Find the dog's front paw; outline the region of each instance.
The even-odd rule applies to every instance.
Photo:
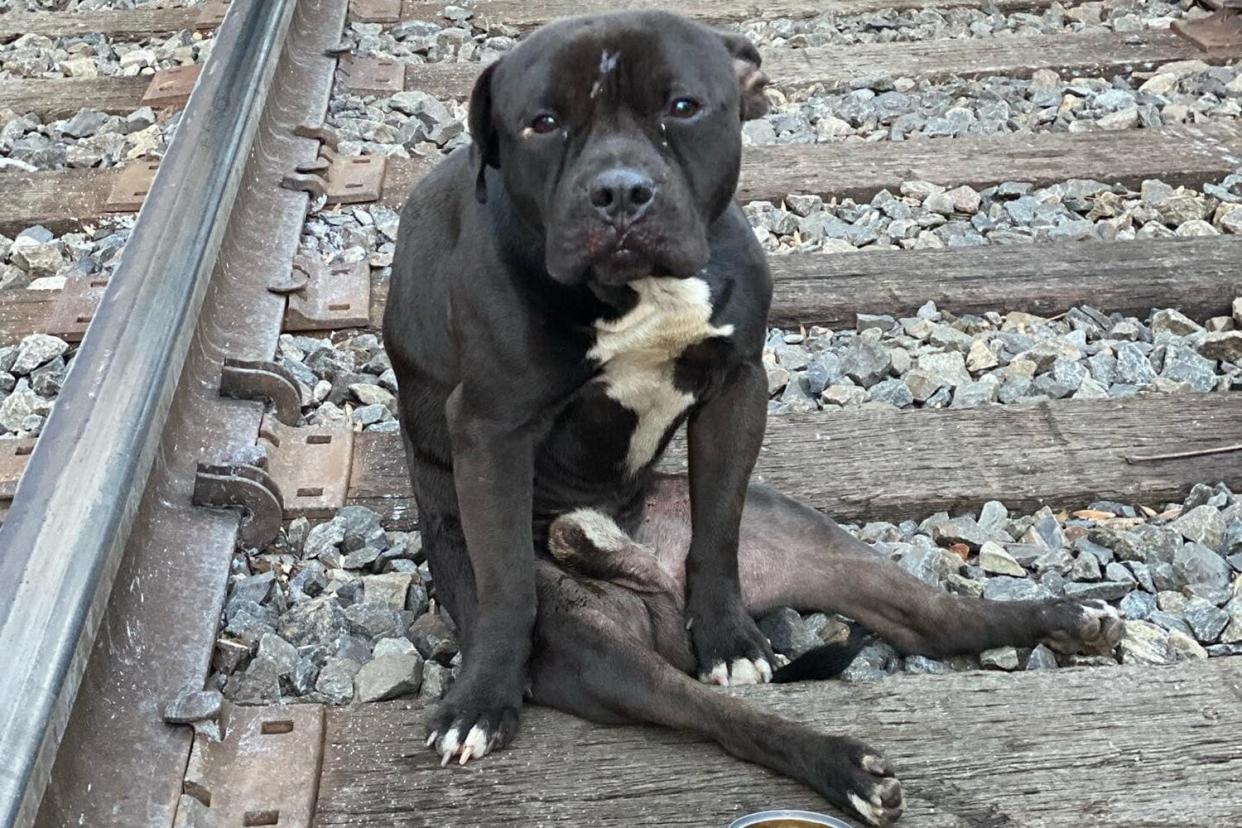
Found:
[[[843,737],[819,736],[811,749],[814,754],[811,785],[832,802],[847,812],[852,812],[873,826],[889,826],[903,814],[904,804],[902,786],[894,776],[887,762],[879,752],[856,740]]]
[[[771,681],[775,658],[770,643],[739,603],[734,609],[689,611],[691,637],[697,653],[699,679],[705,683],[729,686],[766,683]]]
[[[1068,601],[1062,603],[1056,608],[1066,616],[1062,627],[1048,636],[1047,643],[1056,650],[1067,653],[1110,653],[1124,635],[1124,621],[1121,614],[1117,609],[1102,601],[1089,600],[1080,602]]]
[[[461,766],[506,746],[517,732],[521,699],[520,687],[505,688],[502,681],[490,686],[485,682],[472,682],[459,680],[451,689],[441,704],[431,714],[427,723],[428,738],[426,742],[441,758],[442,766],[456,760]]]

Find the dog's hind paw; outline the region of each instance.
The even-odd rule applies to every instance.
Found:
[[[1049,645],[1060,652],[1071,653],[1108,653],[1118,644],[1124,634],[1124,621],[1120,611],[1099,599],[1079,602],[1070,602],[1066,608],[1070,611],[1069,621],[1064,628],[1053,633],[1046,639]]]

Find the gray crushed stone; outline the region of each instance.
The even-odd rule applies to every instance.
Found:
[[[58,236],[41,226],[28,227],[12,238],[0,235],[0,290],[20,288],[36,290],[55,290],[63,288],[68,278],[110,276],[120,260],[120,256],[135,221],[135,215],[124,215],[92,227]]]
[[[1238,65],[1211,66],[1199,59],[1167,63],[1153,71],[1114,75],[1109,79],[1064,75],[1049,69],[1038,70],[1029,80],[1000,76],[932,81],[903,77],[860,78],[850,90],[825,91],[822,85],[793,90],[777,82],[768,92],[773,109],[766,117],[744,125],[744,141],[749,144],[820,143],[841,140],[900,140],[910,137],[953,137],[1030,132],[1078,132],[1160,127],[1167,124],[1200,123],[1213,118],[1236,118],[1242,110],[1242,79]]]
[[[210,684],[234,701],[256,704],[300,700],[334,704],[373,701],[421,693],[426,698],[440,698],[461,662],[452,629],[428,598],[432,578],[423,557],[418,533],[387,532],[381,527],[379,516],[366,508],[353,506],[341,510],[332,520],[312,526],[304,519],[294,520],[266,549],[239,549],[234,558],[226,606],[223,614]]]
[[[211,33],[183,30],[171,35],[159,35],[135,40],[113,39],[99,33],[61,37],[52,37],[36,34],[26,34],[8,43],[0,44],[0,78],[76,78],[149,76],[160,70],[201,63],[208,56],[212,41]]]
[[[776,18],[756,19],[725,27],[748,35],[760,47],[778,46],[792,48],[933,40],[1112,31],[1121,33],[1166,29],[1174,19],[1199,17],[1206,13],[1190,4],[1168,3],[1157,0],[1116,0],[1078,4],[1067,8],[1057,2],[1044,11],[1006,13],[969,8],[909,10],[884,10],[856,15],[834,11],[804,19]],[[409,63],[490,61],[514,47],[520,32],[501,23],[475,18],[470,1],[446,6],[442,18],[432,21],[407,21],[393,25],[352,23],[349,32],[357,53],[397,59]]]
[[[133,224],[133,216],[126,216],[93,229],[57,236],[41,226],[29,227],[12,239],[0,235],[0,295],[4,289],[59,290],[69,278],[108,277],[113,272]],[[51,412],[77,348],[55,337],[40,333],[28,336],[17,342],[0,342],[0,439],[37,437]]]
[[[743,125],[744,144],[757,145],[903,140],[911,137],[944,138],[1022,133],[1112,131],[1201,123],[1216,119],[1236,119],[1242,112],[1242,68],[1236,63],[1217,67],[1196,59],[1166,63],[1151,70],[1116,74],[1109,78],[1081,77],[1045,69],[1028,78],[997,76],[929,81],[905,77],[860,78],[847,90],[826,90],[822,84],[799,88],[786,86],[777,77],[767,93],[772,106],[768,115]],[[419,90],[408,90],[389,96],[358,95],[339,87],[330,106],[329,122],[339,131],[345,153],[407,157],[448,152],[467,142],[465,101],[437,98]]]
[[[71,11],[82,12],[108,10],[150,9],[191,7],[201,5],[205,0],[0,0],[0,12],[12,10],[36,12],[52,12]]]
[[[157,112],[148,106],[123,115],[111,115],[91,109],[83,109],[68,118],[46,120],[38,113],[0,112],[0,171],[15,170],[30,172],[68,168],[78,169],[115,167],[140,159],[162,158],[180,120],[180,113]]]
[[[1136,239],[1216,236],[1242,233],[1242,170],[1241,166],[1218,181],[1208,182],[1200,189],[1172,186],[1157,179],[1147,179],[1136,192],[1124,186],[1086,179],[1070,179],[1037,189],[1027,182],[1009,181],[979,190],[966,185],[951,187],[925,181],[903,181],[894,193],[884,189],[862,203],[850,198],[824,200],[816,195],[791,194],[780,203],[758,201],[743,205],[758,238],[768,253],[823,251],[831,254],[862,249],[937,249],[1053,241],[1126,241]]]
[[[58,338],[44,334],[31,334],[14,345],[0,346],[0,439],[38,437],[50,413],[67,374],[69,365],[77,348]]]
[[[1239,320],[1226,315],[1199,323],[1172,309],[1160,309],[1142,320],[1080,306],[1053,320],[1021,312],[955,316],[928,303],[913,317],[859,315],[854,330],[835,331],[818,327],[800,331],[771,329],[764,355],[770,397],[770,415],[850,408],[959,408],[990,404],[1033,404],[1055,399],[1100,399],[1162,393],[1203,393],[1242,390],[1242,333]]]

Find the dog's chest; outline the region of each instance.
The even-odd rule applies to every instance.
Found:
[[[650,462],[667,430],[695,401],[694,394],[676,385],[677,362],[688,349],[711,338],[732,336],[733,325],[716,326],[711,323],[712,307],[709,285],[699,278],[682,279],[649,277],[630,283],[639,296],[637,304],[620,318],[595,323],[596,339],[587,356],[602,365],[601,378],[607,396],[636,415],[637,423],[631,436],[624,464],[631,474]]]

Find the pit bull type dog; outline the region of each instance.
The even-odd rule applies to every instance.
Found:
[[[733,196],[739,176],[742,122],[767,112],[759,53],[748,40],[667,13],[627,12],[558,21],[536,32],[478,77],[468,111],[472,145],[450,155],[416,187],[403,210],[383,333],[399,385],[399,418],[437,599],[458,625],[464,670],[428,723],[429,743],[446,761],[479,758],[513,738],[523,697],[600,722],[648,722],[703,733],[736,755],[793,777],[874,825],[888,825],[902,813],[902,789],[881,753],[852,738],[819,733],[702,686],[764,682],[773,677],[774,654],[753,618],[781,605],[843,614],[909,654],[936,656],[1053,640],[1064,646],[1109,647],[1121,636],[1121,621],[1106,605],[1068,602],[991,602],[949,594],[916,579],[812,509],[749,480],[764,430],[768,387],[761,359],[771,288],[765,257]],[[653,466],[683,422],[687,428],[689,476],[658,475]],[[785,676],[823,676],[840,670],[851,654],[823,650],[785,667]]]

